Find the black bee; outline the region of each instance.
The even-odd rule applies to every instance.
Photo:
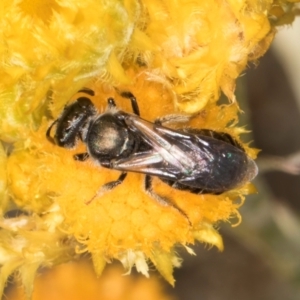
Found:
[[[86,97],[81,97],[66,107],[57,120],[53,122],[47,131],[46,135],[49,141],[65,148],[74,148],[79,138],[86,144],[87,152],[74,155],[74,159],[83,161],[90,157],[104,167],[122,171],[118,179],[102,186],[98,194],[111,189],[122,183],[126,176],[128,171],[141,173],[145,174],[145,191],[163,205],[172,205],[184,214],[178,207],[170,203],[168,199],[161,197],[152,191],[152,176],[156,176],[172,187],[181,190],[185,190],[196,194],[205,193],[220,194],[233,188],[241,186],[255,177],[258,169],[254,161],[246,154],[244,150],[229,134],[205,129],[193,129],[189,128],[176,130],[165,127],[162,123],[183,121],[184,117],[175,115],[167,116],[152,122],[140,118],[139,108],[135,97],[129,92],[125,92],[120,95],[130,99],[134,115],[117,108],[114,99],[109,98],[105,113],[99,114],[90,99]],[[93,96],[94,92],[88,89],[79,91]],[[54,125],[56,125],[54,137],[50,136]]]

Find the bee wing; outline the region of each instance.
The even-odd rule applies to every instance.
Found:
[[[143,139],[147,140],[147,143],[151,145],[156,153],[160,155],[166,166],[167,165],[171,165],[180,172],[184,174],[191,172],[196,166],[195,161],[184,151],[186,150],[184,144],[189,139],[189,135],[182,133],[178,131],[172,130],[148,121],[142,119],[134,115],[129,115],[125,120],[126,124],[135,131],[138,131]],[[164,132],[159,132],[158,128],[164,129]]]
[[[111,161],[111,168],[119,170],[138,172],[150,175],[161,177],[172,180],[177,180],[177,179],[187,175],[195,166],[194,162],[181,147],[178,147],[173,141],[169,141],[166,137],[162,136],[155,128],[160,125],[155,124],[142,119],[137,116],[123,113],[126,123],[130,129],[149,145],[151,146],[151,150],[143,152],[138,151],[129,157]],[[176,140],[179,144],[184,143],[183,138],[187,139],[189,135],[181,134],[178,132],[170,130],[170,134],[176,134]]]
[[[224,140],[215,138],[212,136],[203,135],[201,131],[198,134],[195,130],[182,132],[178,143],[177,140],[177,132],[161,126],[155,130],[163,136],[165,136],[171,141],[175,142],[183,151],[184,148],[184,153],[194,160],[197,165],[192,172],[178,179],[179,183],[195,188],[202,188],[209,191],[220,193],[229,189],[241,186],[255,178],[258,172],[257,164],[250,158],[242,148],[237,146],[235,141],[228,141],[228,137]],[[223,138],[224,134],[217,134]]]
[[[144,152],[138,152],[134,154],[128,158],[116,160],[111,160],[111,168],[124,171],[128,171],[142,173],[149,175],[163,177],[174,181],[177,177],[173,174],[174,170],[171,171],[164,163],[162,156],[154,150]]]
[[[125,120],[126,124],[133,130],[138,131],[142,137],[148,142],[162,159],[161,163],[157,164],[155,167],[161,169],[166,167],[169,178],[175,177],[178,182],[191,187],[198,188],[203,188],[209,191],[216,192],[221,192],[243,184],[253,179],[257,173],[257,167],[253,160],[241,149],[235,145],[218,139],[193,132],[173,130],[157,124],[152,123],[132,115],[129,115]]]

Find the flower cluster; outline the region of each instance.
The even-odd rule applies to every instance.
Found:
[[[92,101],[100,111],[104,109],[107,97],[114,97],[122,110],[131,111],[129,100],[120,97],[120,91],[130,91],[137,97],[142,117],[149,120],[175,112],[194,114],[190,121],[182,126],[211,129],[228,133],[241,144],[240,136],[245,130],[236,126],[238,109],[234,95],[235,81],[250,61],[256,61],[268,48],[275,33],[275,25],[292,21],[293,3],[285,1],[176,1],[131,0],[127,1],[71,0],[45,0],[41,1],[13,0],[0,3],[0,31],[3,43],[0,48],[1,65],[0,102],[0,138],[3,143],[0,150],[1,239],[0,252],[1,273],[0,293],[9,275],[17,271],[29,295],[32,290],[34,275],[40,266],[50,266],[74,259],[81,253],[90,252],[97,275],[100,275],[106,263],[114,259],[121,261],[127,271],[134,267],[148,277],[148,263],[151,262],[168,281],[173,284],[172,270],[181,264],[175,247],[182,247],[194,254],[189,245],[199,241],[223,249],[222,240],[216,228],[221,221],[241,220],[238,211],[245,195],[255,191],[251,183],[219,195],[198,195],[173,189],[158,179],[154,179],[154,191],[171,199],[186,215],[171,207],[163,207],[143,191],[144,175],[130,173],[121,186],[100,196],[96,193],[102,185],[118,177],[119,172],[102,168],[90,161],[84,162],[75,161],[72,156],[84,149],[84,144],[69,150],[48,143],[45,134],[52,121],[58,117],[66,103],[76,99],[76,92],[85,86],[96,91]],[[227,105],[216,105],[222,91],[233,104]],[[244,144],[245,151],[254,158],[257,152]],[[91,203],[87,203],[97,195]]]

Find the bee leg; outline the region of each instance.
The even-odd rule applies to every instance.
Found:
[[[55,145],[56,145],[55,139],[51,136],[51,131],[53,127],[58,121],[58,119],[54,121],[47,130],[46,135],[46,139],[47,137],[48,141]]]
[[[156,201],[163,206],[170,206],[174,208],[181,214],[186,218],[189,223],[189,225],[192,225],[187,214],[181,209],[167,198],[161,196],[155,193],[152,188],[152,177],[148,175],[146,175],[145,178],[145,185],[144,187],[147,194]]]
[[[85,202],[86,205],[90,204],[96,197],[100,197],[107,192],[113,189],[119,185],[123,182],[127,175],[127,172],[122,172],[117,180],[109,182],[103,185],[91,199]]]
[[[95,92],[92,90],[86,87],[83,87],[82,89],[77,92],[80,93],[81,92],[87,94],[91,96],[95,96]]]
[[[168,115],[155,119],[154,123],[157,125],[160,125],[170,123],[186,123],[193,117],[189,115],[177,114],[171,114],[169,115]]]
[[[89,158],[89,154],[85,152],[86,153],[80,153],[76,154],[73,156],[74,160],[80,161],[84,161],[88,159]]]
[[[137,101],[135,97],[131,92],[125,91],[126,92],[121,92],[120,95],[125,98],[127,98],[131,100],[131,103],[132,109],[134,113],[135,114],[139,116],[140,116],[139,106],[138,105]]]

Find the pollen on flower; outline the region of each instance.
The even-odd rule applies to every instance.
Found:
[[[53,12],[59,10],[59,5],[53,0],[46,0],[42,2],[38,0],[33,0],[35,1],[29,0],[24,0],[20,2],[19,3],[19,7],[21,12],[32,17],[35,17],[41,20],[46,23],[49,23],[50,20],[53,15]]]

